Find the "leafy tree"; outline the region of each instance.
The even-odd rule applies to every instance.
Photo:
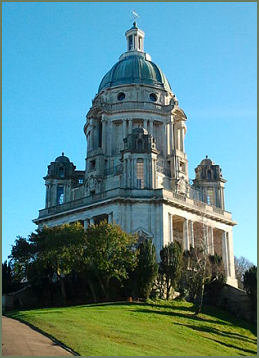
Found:
[[[84,229],[80,223],[75,223],[70,225],[69,224],[53,227],[43,227],[30,235],[29,241],[34,248],[37,255],[33,265],[37,265],[38,269],[35,270],[36,274],[39,269],[42,268],[49,278],[50,283],[52,280],[54,274],[60,283],[62,296],[65,301],[67,297],[65,286],[65,277],[73,271],[71,270],[79,270],[84,263],[84,244],[86,240]]]
[[[10,262],[9,260],[8,264],[6,260],[3,264],[2,262],[2,293],[4,294],[12,292],[17,290],[21,288],[21,284],[20,283],[16,278],[12,269],[12,267]]]
[[[90,225],[86,232],[86,249],[88,269],[91,274],[92,284],[92,290],[97,283],[101,288],[106,299],[109,298],[110,285],[111,279],[115,279],[121,282],[129,277],[128,273],[133,270],[136,264],[136,254],[133,249],[136,242],[136,238],[124,232],[118,225],[109,224],[104,221],[97,225]]]
[[[146,299],[149,298],[152,288],[153,283],[157,276],[158,272],[158,264],[157,264],[155,247],[151,239],[146,239],[140,243],[137,249],[137,265],[134,271],[132,279],[135,283],[135,293],[138,297]]]
[[[52,282],[54,275],[60,283],[62,296],[64,300],[66,299],[65,280],[65,276],[72,272],[72,270],[78,270],[83,266],[84,260],[84,251],[85,233],[83,227],[78,223],[70,225],[69,224],[53,227],[45,227],[36,230],[36,233],[32,233],[27,240],[19,236],[14,245],[10,256],[17,274],[21,278],[27,278],[34,288],[38,288],[39,291],[48,290],[48,287]]]
[[[33,259],[35,252],[33,245],[24,238],[20,236],[18,236],[15,242],[15,245],[12,246],[11,255],[9,255],[13,269],[13,271],[18,281],[26,280],[28,272],[28,268],[30,263]]]
[[[235,256],[234,259],[235,271],[236,277],[238,281],[238,287],[242,289],[244,289],[244,275],[247,270],[250,270],[248,269],[254,265],[249,261],[249,260],[242,256],[238,258],[238,257]]]
[[[257,268],[254,264],[253,266],[249,268],[250,269],[246,271],[244,275],[244,287],[247,293],[251,300],[253,310],[257,311],[256,310],[257,306]]]
[[[166,299],[168,300],[170,295],[170,291],[175,289],[181,275],[182,261],[182,255],[183,255],[181,247],[178,242],[172,242],[163,248],[160,252],[161,261],[160,264],[160,273],[164,278],[166,286]]]
[[[226,282],[225,270],[223,262],[222,257],[216,254],[214,255],[209,255],[208,258],[208,262],[209,260],[207,267],[206,278],[204,290],[204,294],[206,295],[207,302],[215,305],[216,303],[219,291],[223,288]]]

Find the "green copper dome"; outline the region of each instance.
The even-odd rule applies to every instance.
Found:
[[[120,85],[131,84],[145,84],[153,86],[171,92],[171,87],[165,76],[158,66],[152,62],[146,59],[143,55],[135,53],[122,59],[115,64],[111,69],[103,78],[98,89],[98,93],[104,89],[109,88]]]

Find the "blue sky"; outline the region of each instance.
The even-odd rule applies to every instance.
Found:
[[[206,155],[222,168],[223,176],[227,180],[225,192],[226,210],[231,211],[234,220],[238,222],[233,231],[235,256],[246,256],[252,262],[257,263],[257,236],[256,223],[257,219],[256,190],[257,175],[256,136],[256,77],[256,3],[89,3],[3,3],[3,229],[2,260],[7,258],[17,235],[26,236],[37,228],[31,221],[45,205],[45,188],[43,178],[46,173],[48,164],[64,151],[79,169],[84,169],[86,142],[83,132],[85,116],[97,91],[101,79],[126,49],[125,32],[132,24],[131,9],[140,14],[139,27],[145,31],[145,51],[151,55],[153,61],[162,69],[188,118],[187,123],[186,150],[189,162],[189,176],[194,179],[194,169]]]

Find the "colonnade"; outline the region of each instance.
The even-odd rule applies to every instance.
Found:
[[[146,129],[151,136],[156,137],[158,134],[155,133],[155,126],[154,122],[161,122],[161,127],[160,132],[161,138],[165,138],[167,140],[160,140],[156,138],[158,146],[160,151],[162,150],[165,155],[172,155],[174,148],[184,152],[184,138],[186,129],[184,123],[178,123],[175,125],[172,120],[170,123],[164,123],[164,120],[155,119],[151,118],[140,118],[143,124],[143,128]],[[86,136],[89,151],[94,149],[95,137],[97,138],[97,133],[94,132],[97,130],[97,121],[101,121],[102,127],[102,148],[104,153],[111,154],[111,149],[112,142],[111,138],[112,132],[112,127],[113,123],[117,121],[121,121],[122,127],[122,134],[123,138],[120,139],[126,138],[128,134],[132,133],[133,123],[134,120],[138,120],[138,118],[127,118],[117,119],[113,121],[104,116],[99,120],[91,118],[90,121]]]
[[[87,229],[89,225],[94,225],[95,223],[95,219],[99,216],[91,216],[93,217],[88,217],[83,220],[84,224],[84,228],[85,230]],[[108,219],[108,223],[110,224],[113,223],[113,212],[109,212],[111,213],[105,214],[103,215],[107,215]]]
[[[221,233],[221,243],[222,257],[224,264],[227,277],[235,277],[234,268],[234,261],[232,246],[232,230],[226,231],[217,228],[210,225],[206,225],[205,223],[193,221],[186,218],[182,218],[182,234],[183,232],[182,241],[183,249],[188,251],[192,245],[193,249],[197,244],[197,236],[199,236],[202,245],[204,245],[204,248],[209,255],[213,255],[218,252],[215,251],[214,236],[214,229]],[[173,215],[169,213],[168,216],[169,242],[174,242],[174,224]],[[195,233],[194,226],[197,222],[200,226],[200,233]]]

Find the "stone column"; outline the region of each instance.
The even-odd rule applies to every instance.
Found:
[[[112,212],[108,214],[108,224],[112,224],[113,222],[113,212]]]
[[[168,219],[169,233],[169,242],[173,242],[173,215],[169,213],[168,215]]]
[[[148,130],[147,129],[147,119],[144,119],[143,123],[144,122],[143,128],[144,126],[144,129]]]
[[[157,187],[157,183],[156,168],[156,161],[154,158],[153,163],[153,171],[154,175],[153,173],[154,181],[154,189],[158,188]]]
[[[127,137],[127,126],[126,119],[122,119],[123,133],[123,139]]]
[[[88,230],[87,229],[89,225],[89,219],[88,218],[84,220],[84,230]]]
[[[185,149],[184,148],[184,134],[185,130],[183,126],[181,129],[181,145],[182,151],[183,153]]]
[[[229,256],[228,249],[227,238],[227,234],[226,232],[222,232],[222,257],[224,264],[226,275],[227,277],[230,276],[229,265]]]
[[[152,181],[152,158],[149,158],[148,161],[148,165],[149,181],[149,187],[151,190],[153,186]]]
[[[188,224],[188,220],[186,219],[184,219],[183,226],[183,246],[184,250],[189,250],[190,245],[189,242],[189,235]]]
[[[128,177],[127,172],[127,159],[124,159],[124,186],[126,189],[127,185],[127,175]]]
[[[149,179],[148,164],[148,159],[146,158],[144,158],[144,188],[149,188]]]
[[[92,128],[90,132],[90,136],[91,150],[95,149],[94,148],[94,126],[92,126]]]
[[[209,229],[208,233],[209,235],[209,253],[212,255],[214,255],[214,244],[213,231],[213,227],[210,226]]]
[[[224,188],[221,188],[220,195],[221,193],[220,197],[221,195],[221,207],[224,211],[225,208],[224,197]]]
[[[154,138],[153,127],[153,120],[151,119],[149,121],[150,133]]]
[[[48,205],[49,191],[49,185],[48,184],[44,184],[46,185],[46,191],[45,204],[45,208],[46,208],[50,205]]]
[[[135,180],[136,175],[135,174],[135,160],[133,157],[132,162],[132,166],[131,170],[132,176],[132,188],[136,187]]]
[[[129,120],[128,124],[129,122],[128,130],[129,130],[128,134],[131,134],[132,132],[132,119],[129,119]]]
[[[106,153],[106,142],[107,128],[106,130],[107,123],[105,119],[102,119],[102,145],[103,153]]]
[[[164,129],[163,130],[164,135],[163,133],[162,135],[162,141],[164,141],[164,156],[168,156],[168,126],[165,122],[165,124],[163,124]],[[164,136],[164,140],[163,138]]]
[[[94,217],[90,218],[90,225],[94,225],[94,218],[92,218]]]
[[[190,241],[190,247],[191,245],[194,249],[194,234],[193,225],[193,221],[189,221],[190,227],[189,226]]]
[[[112,155],[112,144],[113,140],[112,135],[113,135],[112,130],[112,124],[113,126],[111,119],[108,122],[108,133],[107,140],[108,138],[110,139],[106,141],[109,143],[108,146],[110,148],[106,148],[106,149],[108,153],[106,154]]]
[[[173,122],[171,122],[170,125],[170,154],[174,153],[173,152],[174,142],[174,132],[173,128],[174,130]]]
[[[171,153],[171,148],[170,141],[171,143],[170,127],[170,123],[167,123],[166,126],[166,155],[170,155]]]
[[[205,239],[205,249],[207,253],[210,253],[210,249],[209,234],[209,227],[206,225],[204,225],[204,227],[205,233],[204,231]]]
[[[227,236],[228,255],[229,267],[229,272],[232,279],[235,279],[235,273],[234,260],[233,247],[233,243],[232,230],[230,231],[228,231]]]

